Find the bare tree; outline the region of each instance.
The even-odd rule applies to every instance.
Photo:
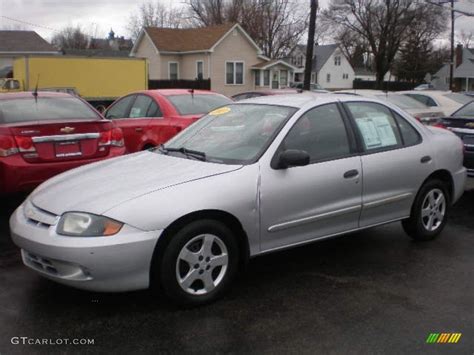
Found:
[[[287,53],[299,42],[306,30],[307,26],[307,13],[306,8],[301,7],[296,1],[286,0],[188,0],[189,16],[193,24],[200,26],[208,26],[236,22],[240,23],[243,27],[262,49],[265,55],[270,57],[277,58],[282,56]]]
[[[168,7],[158,0],[145,2],[139,5],[138,9],[130,18],[127,28],[132,39],[135,41],[140,33],[143,27],[153,27],[176,28],[185,27],[186,21],[183,7]]]
[[[90,36],[85,33],[80,26],[73,27],[69,26],[56,33],[52,38],[51,43],[55,46],[60,49],[85,49],[89,47],[90,41]]]
[[[423,2],[408,0],[331,0],[329,8],[325,11],[325,15],[341,30],[347,30],[354,33],[367,41],[374,59],[374,67],[376,74],[377,87],[381,88],[383,81],[384,75],[391,69],[394,59],[402,44],[406,40],[408,35],[412,30],[412,26],[415,21],[421,19],[425,14],[425,10],[429,5]]]
[[[471,31],[465,31],[463,28],[457,35],[457,42],[463,45],[463,47],[468,48],[469,48],[472,43],[474,43],[474,31],[470,30]]]

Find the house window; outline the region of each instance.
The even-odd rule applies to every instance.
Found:
[[[280,73],[280,87],[286,87],[288,84],[288,71],[286,70],[281,70]]]
[[[196,64],[196,77],[198,80],[202,80],[203,78],[203,61],[197,61]]]
[[[331,75],[329,72],[326,77],[326,82],[328,82],[328,84],[331,80]]]
[[[270,72],[269,70],[265,70],[264,73],[264,86],[269,86],[270,84]]]
[[[343,74],[343,79],[348,79],[348,74],[346,73]]]
[[[335,66],[340,66],[341,64],[341,57],[339,56],[335,56],[334,58],[334,62]]]
[[[179,75],[178,72],[178,63],[176,62],[169,62],[169,79],[172,80],[178,80]]]
[[[243,82],[244,64],[243,62],[226,62],[226,84],[229,85],[243,85],[244,81]]]
[[[315,83],[316,81],[316,73],[312,72],[314,73],[311,73],[311,83]]]
[[[258,71],[255,71],[255,84],[256,86],[260,86],[260,70],[256,70]]]

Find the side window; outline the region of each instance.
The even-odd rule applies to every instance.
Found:
[[[438,106],[434,100],[431,97],[423,95],[417,94],[409,94],[408,96],[430,107],[434,107]]]
[[[148,109],[152,101],[153,100],[149,97],[144,95],[138,95],[132,106],[130,110],[129,118],[133,118],[146,117]]]
[[[421,142],[421,137],[420,135],[412,125],[408,123],[405,119],[395,112],[392,112],[396,119],[402,136],[403,140],[405,146],[410,146],[415,145]]]
[[[135,95],[131,95],[121,99],[114,104],[109,110],[107,110],[105,117],[109,119],[113,119],[122,118],[128,117],[128,110],[132,102],[135,98]]]
[[[292,149],[303,150],[309,153],[312,162],[341,158],[350,154],[351,150],[345,126],[343,120],[336,104],[328,104],[312,109],[303,115],[292,128],[286,137],[283,143],[283,149]]]
[[[393,148],[394,149],[402,146],[402,142],[397,124],[389,109],[382,105],[374,103],[362,102],[351,102],[346,105],[354,118],[366,151],[375,151]]]
[[[150,117],[161,118],[163,117],[163,115],[158,105],[153,99],[150,105],[146,114],[146,117]]]

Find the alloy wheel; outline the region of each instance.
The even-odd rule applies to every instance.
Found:
[[[437,230],[441,225],[445,217],[446,211],[446,199],[442,190],[436,188],[429,191],[425,197],[422,204],[422,210],[421,216],[423,225],[426,230],[431,232]]]

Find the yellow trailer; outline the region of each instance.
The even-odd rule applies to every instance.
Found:
[[[102,58],[59,56],[27,56],[15,59],[13,65],[13,79],[4,79],[0,84],[0,92],[25,91],[33,91],[37,86],[39,90],[74,92],[97,107],[106,106],[116,99],[133,91],[144,90],[148,89],[147,59],[133,58]]]

